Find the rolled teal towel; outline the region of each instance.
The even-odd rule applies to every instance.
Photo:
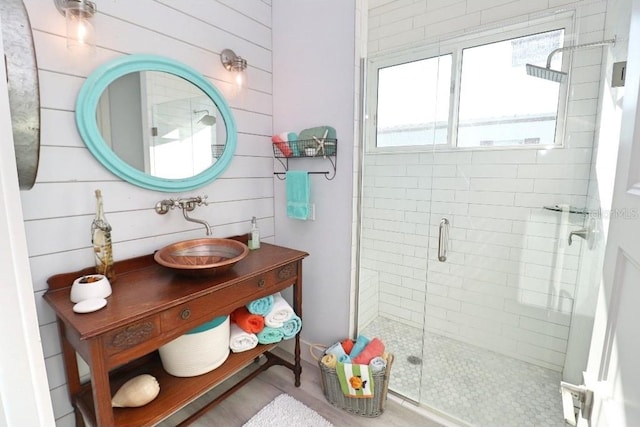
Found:
[[[294,132],[287,132],[287,141],[289,145],[293,152],[293,156],[298,158],[301,154],[299,150],[299,147],[297,142],[298,138],[297,134]]]
[[[358,356],[364,349],[370,341],[367,337],[363,335],[359,335],[357,338],[352,350],[351,349],[350,356],[352,359]]]
[[[351,363],[351,359],[345,352],[340,342],[338,342],[333,345],[326,350],[325,349],[325,354],[332,354],[336,357],[338,362],[343,363]]]
[[[293,338],[301,329],[302,325],[302,321],[298,316],[294,314],[290,319],[283,322],[283,326],[280,329],[282,330],[285,340]]]
[[[283,331],[279,328],[264,327],[263,330],[257,333],[258,342],[261,344],[272,344],[280,342],[284,338]]]
[[[264,316],[270,312],[272,308],[274,303],[274,299],[273,295],[269,295],[269,296],[257,299],[253,301],[246,305],[247,310],[251,313],[259,315]]]
[[[373,374],[377,373],[382,372],[386,369],[387,363],[385,359],[379,356],[374,358],[370,361],[369,365],[371,368]]]

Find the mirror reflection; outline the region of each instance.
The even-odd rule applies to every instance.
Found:
[[[96,111],[97,125],[103,139],[109,148],[122,160],[138,170],[154,177],[170,179],[190,178],[210,168],[222,155],[227,139],[225,122],[215,103],[200,88],[179,76],[159,71],[141,71],[123,75],[111,82],[100,96]]]

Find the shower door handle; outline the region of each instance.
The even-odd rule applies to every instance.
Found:
[[[439,228],[438,247],[438,260],[441,262],[445,262],[447,258],[448,247],[449,233],[449,226],[450,224],[448,218],[442,218],[440,222]]]

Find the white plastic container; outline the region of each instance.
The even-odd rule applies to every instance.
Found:
[[[109,281],[103,274],[92,274],[77,278],[72,285],[70,293],[70,300],[75,303],[90,299],[105,298],[111,295],[112,289]]]
[[[192,330],[159,348],[161,360],[163,367],[169,374],[179,377],[191,377],[201,375],[211,371],[223,364],[229,355],[229,343],[230,331],[229,316],[220,316]]]

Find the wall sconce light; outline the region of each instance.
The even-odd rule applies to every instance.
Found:
[[[66,26],[67,48],[73,51],[86,51],[91,52],[95,50],[95,32],[91,20],[97,9],[94,2],[87,0],[53,0],[59,12],[65,16]]]
[[[241,57],[237,55],[230,49],[225,49],[220,53],[222,65],[233,74],[233,82],[237,91],[239,92],[247,87],[247,77],[246,75],[247,61]]]

